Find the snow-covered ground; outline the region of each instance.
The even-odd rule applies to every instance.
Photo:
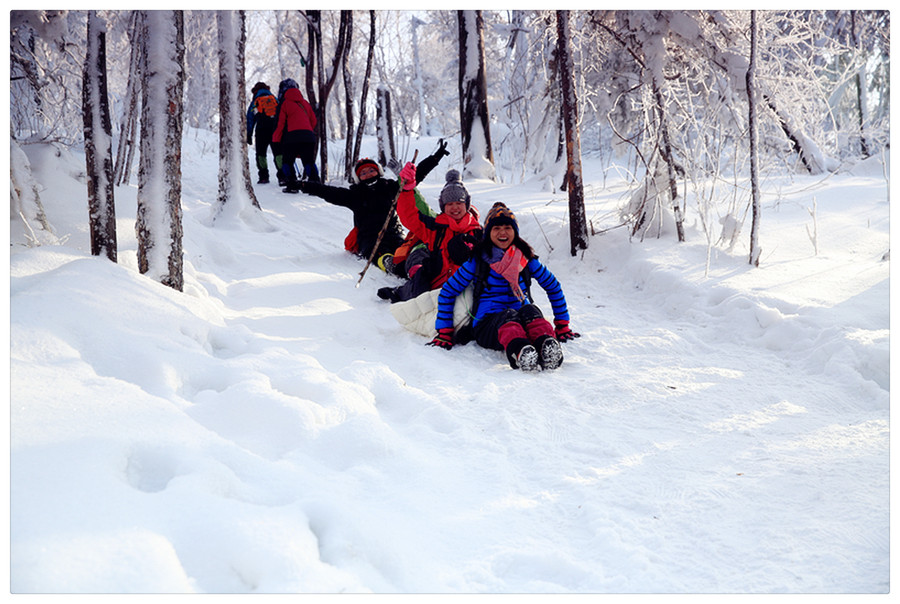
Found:
[[[117,189],[119,264],[90,256],[82,159],[28,147],[47,214],[64,245],[27,248],[21,221],[11,220],[10,294],[11,416],[11,592],[788,593],[887,593],[889,573],[889,201],[880,159],[834,176],[785,178],[765,183],[759,269],[748,265],[749,222],[733,251],[709,249],[692,205],[688,212],[687,243],[678,244],[672,234],[631,241],[624,227],[594,235],[584,254],[569,255],[566,195],[548,190],[544,178],[513,186],[480,181],[466,183],[482,213],[495,201],[505,201],[517,215],[522,233],[562,283],[579,339],[564,345],[565,361],[558,371],[526,375],[510,369],[502,355],[470,344],[444,352],[399,326],[374,291],[397,281],[373,268],[356,288],[364,263],[341,249],[351,213],[312,196],[283,194],[274,184],[256,186],[263,213],[258,220],[209,220],[217,189],[216,134],[187,133],[183,169],[185,292],[180,294],[136,272],[135,185]],[[587,213],[597,231],[615,226],[626,188],[586,157]],[[434,206],[445,169],[460,167],[458,147],[419,188]],[[423,155],[436,147],[431,139],[411,142]]]

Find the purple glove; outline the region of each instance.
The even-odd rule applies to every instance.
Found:
[[[579,337],[581,334],[575,332],[570,329],[568,320],[554,320],[555,328],[555,337],[560,342],[566,342]]]
[[[437,335],[428,345],[439,347],[448,350],[452,348],[453,344],[453,330],[452,326],[447,328],[443,328],[439,330]]]
[[[413,190],[416,185],[416,166],[411,162],[407,162],[405,166],[401,170],[399,176],[401,180],[403,190],[406,191]]]

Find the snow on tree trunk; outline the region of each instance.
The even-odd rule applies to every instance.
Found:
[[[458,14],[459,44],[459,94],[463,163],[463,177],[494,179],[495,171],[490,135],[485,66],[484,37],[483,33],[484,25],[481,11],[460,10]]]
[[[140,161],[137,198],[137,215],[138,265],[140,272],[179,291],[183,291],[182,218],[181,197],[181,150],[184,78],[184,24],[182,11],[152,10],[143,12],[142,39],[142,95]]]
[[[413,82],[416,88],[419,119],[419,131],[420,135],[431,136],[431,132],[425,109],[425,96],[423,88],[422,69],[419,52],[418,35],[418,27],[428,24],[414,15],[411,19],[413,54],[413,70],[414,78]]]
[[[557,11],[558,53],[563,118],[565,130],[567,165],[567,177],[566,188],[569,200],[569,212],[571,255],[576,255],[578,249],[588,249],[588,237],[584,201],[584,193],[582,173],[578,102],[574,76],[574,70],[570,44],[569,11]]]
[[[757,107],[755,73],[757,65],[758,37],[757,15],[756,11],[751,11],[751,41],[749,66],[746,73],[746,83],[748,99],[748,121],[750,144],[750,166],[752,209],[751,235],[749,263],[754,266],[758,266],[760,257],[759,236],[759,226],[761,210],[760,205],[760,193],[758,183],[758,138]]]
[[[217,10],[219,81],[219,162],[217,206],[214,211],[216,216],[226,212],[234,216],[246,215],[248,210],[260,207],[252,187],[248,160],[247,147],[244,143],[246,136],[246,118],[244,98],[244,74],[245,20],[243,11]]]
[[[95,11],[88,11],[87,24],[87,45],[83,72],[82,91],[83,117],[91,251],[94,256],[104,255],[114,263],[117,259],[116,216],[114,198],[114,182],[112,148],[112,133],[107,86],[106,53],[106,27]]]
[[[58,244],[59,240],[47,218],[39,194],[40,186],[35,179],[27,155],[11,137],[10,144],[10,220],[20,219],[23,224],[26,238],[31,246],[37,246],[45,244]]]
[[[393,134],[393,124],[391,110],[391,105],[390,92],[384,84],[379,84],[376,91],[376,135],[378,147],[378,161],[382,166],[386,166],[391,159],[396,159],[396,153]]]
[[[125,99],[123,105],[123,113],[120,124],[119,141],[115,166],[115,181],[117,185],[128,184],[133,161],[138,123],[138,112],[141,58],[140,49],[141,11],[135,11],[132,16],[132,24],[130,30],[131,53]]]
[[[668,181],[668,189],[673,209],[677,233],[678,241],[685,242],[683,223],[683,211],[681,199],[678,193],[677,183],[675,173],[675,162],[672,145],[670,139],[668,121],[666,117],[666,107],[661,88],[654,77],[653,82],[653,89],[663,151],[662,156],[666,165]]]

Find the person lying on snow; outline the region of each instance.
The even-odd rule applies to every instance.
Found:
[[[376,242],[399,191],[399,181],[385,178],[383,170],[377,162],[368,158],[361,158],[356,162],[351,177],[353,181],[349,188],[332,186],[304,180],[299,185],[301,192],[319,197],[332,204],[350,209],[353,214],[353,227],[344,242],[346,250],[367,259],[371,256]],[[379,244],[376,258],[388,253],[393,253],[404,241],[404,233],[395,214],[391,219]],[[428,175],[445,155],[450,155],[442,139],[437,151],[419,164],[416,174],[420,182]],[[386,271],[402,275],[387,267]]]
[[[440,213],[436,215],[428,208],[423,208],[417,205],[413,190],[416,186],[417,170],[415,164],[407,163],[399,174],[405,188],[398,197],[397,212],[401,222],[422,244],[412,250],[404,263],[409,280],[401,286],[380,288],[377,293],[380,298],[396,302],[410,300],[427,291],[440,288],[462,263],[470,257],[473,246],[481,239],[482,230],[477,217],[477,211],[471,207],[471,199],[456,170],[447,171],[445,184],[439,196]]]
[[[443,286],[440,292],[435,327],[439,334],[428,344],[447,349],[454,345],[453,312],[455,300],[469,284],[475,282],[473,325],[475,340],[482,347],[504,351],[512,368],[527,371],[556,369],[563,362],[561,343],[581,336],[569,328],[569,314],[561,285],[553,274],[540,262],[529,244],[520,237],[515,215],[504,203],[496,202],[487,214],[485,222],[485,238],[473,251],[473,257],[463,264]],[[546,292],[554,313],[554,325],[545,319],[540,309],[532,302],[529,288],[532,277]]]

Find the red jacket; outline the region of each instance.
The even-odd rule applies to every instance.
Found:
[[[441,272],[432,280],[431,289],[438,288],[452,276],[459,266],[452,259],[448,250],[448,245],[454,237],[470,233],[480,239],[482,228],[477,219],[471,212],[467,212],[463,218],[458,222],[443,212],[435,216],[420,212],[416,205],[414,191],[401,191],[397,203],[397,213],[402,224],[411,232],[425,243],[430,251],[435,251],[436,246],[441,254],[442,263]]]
[[[312,107],[297,88],[289,88],[285,92],[279,111],[278,122],[272,137],[273,142],[281,142],[283,136],[286,132],[301,130],[309,130],[314,131],[317,123],[316,117]]]

